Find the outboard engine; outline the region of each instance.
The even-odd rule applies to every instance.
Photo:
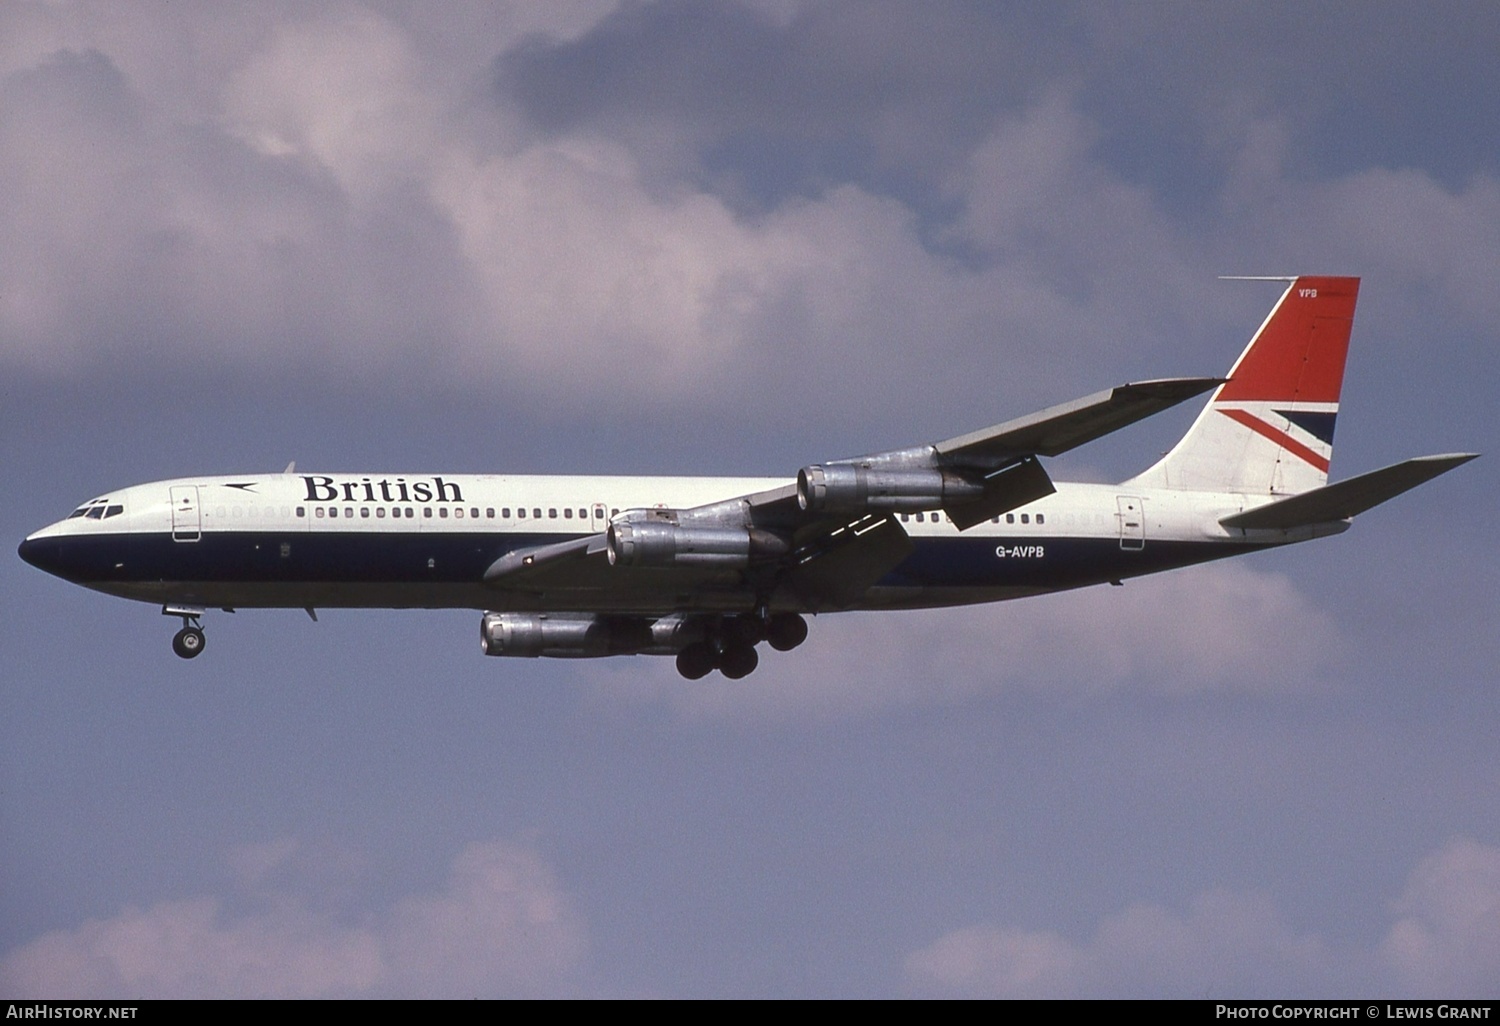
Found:
[[[650,622],[640,618],[602,616],[594,614],[530,614],[486,612],[481,621],[482,648],[486,655],[522,657],[587,658],[641,652],[654,645]]]

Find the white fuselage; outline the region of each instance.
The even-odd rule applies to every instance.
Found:
[[[486,586],[483,570],[506,552],[601,533],[621,511],[656,507],[684,509],[784,486],[779,479],[587,476],[295,474],[183,478],[125,488],[30,536],[28,559],[71,580],[108,593],[151,602],[232,607],[394,607],[656,612],[747,609],[755,600],[726,573],[720,587],[697,588],[690,600],[674,592],[669,571],[657,587],[611,590],[606,566],[597,580],[541,594]],[[1296,532],[1244,532],[1223,528],[1218,519],[1266,501],[1237,494],[1059,483],[1055,494],[961,532],[940,512],[896,514],[915,547],[910,559],[868,590],[854,608],[909,608],[994,601],[1120,579],[1339,531],[1344,523]]]

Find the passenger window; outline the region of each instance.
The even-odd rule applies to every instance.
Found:
[[[580,508],[578,511],[578,515],[580,519],[587,519],[588,515],[587,510]]]
[[[1030,521],[1029,514],[1022,513],[1021,516],[1021,524],[1028,524]]]
[[[423,516],[426,518],[431,518],[433,514],[432,513],[432,507],[423,507]]]
[[[495,519],[495,508],[486,508],[486,519]]]
[[[369,507],[361,507],[360,514],[362,518],[369,518],[370,514],[370,510]]]
[[[305,507],[299,505],[296,509],[296,514],[297,518],[305,518]]]
[[[338,514],[338,511],[337,507],[330,507],[328,510],[328,514],[330,518],[337,518]]]
[[[346,518],[353,518],[354,512],[352,507],[346,507],[344,514]]]
[[[386,512],[385,508],[381,507],[376,509],[376,513],[375,514],[377,518],[383,518],[386,516]]]
[[[441,507],[439,510],[439,518],[447,518],[448,514],[448,509],[445,507]]]
[[[1012,513],[1006,513],[1005,519],[1007,524],[1015,524],[1015,515]]]
[[[1040,513],[1036,515],[1036,523],[1040,525],[1045,522],[1044,518],[1044,514]]]
[[[315,514],[317,518],[323,518],[325,514],[324,507],[315,507]]]
[[[572,519],[573,515],[573,512],[571,508],[565,508],[563,511],[563,515],[565,519]]]
[[[558,515],[557,508],[549,508],[548,514],[550,519],[556,519]]]
[[[478,518],[480,514],[478,508],[470,508],[470,518]],[[493,512],[491,509],[490,514],[492,518]]]
[[[501,514],[502,518],[507,519],[511,519],[511,511],[509,507],[501,509]]]
[[[527,515],[527,512],[525,508],[518,508],[518,518],[525,519]]]
[[[542,513],[540,508],[533,508],[533,518],[541,518]]]
[[[454,510],[454,514],[455,518],[462,519],[465,514],[463,508],[459,507]]]

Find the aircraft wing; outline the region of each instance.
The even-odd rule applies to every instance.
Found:
[[[1328,485],[1220,519],[1222,526],[1238,529],[1288,529],[1350,518],[1386,501],[1473,459],[1479,454],[1438,454],[1415,458],[1333,484]]]
[[[1055,456],[1131,424],[1212,389],[1227,380],[1220,378],[1171,378],[1128,383],[995,426],[937,443],[934,447],[947,464],[969,464],[1002,460],[1031,455]]]
[[[504,580],[508,584],[521,584],[529,580],[542,578],[559,567],[581,560],[590,554],[599,554],[605,551],[605,535],[600,533],[549,545],[529,547],[508,552],[491,564],[484,574],[484,581],[493,584]]]
[[[717,588],[764,596],[787,592],[811,610],[847,607],[906,558],[914,546],[895,515],[902,511],[943,511],[960,531],[1056,491],[1037,457],[1057,455],[1221,385],[1220,378],[1181,378],[1146,381],[1118,386],[1008,422],[937,443],[803,468],[795,483],[686,510],[627,510],[613,521],[610,532],[509,553],[494,561],[484,579],[494,587],[540,592],[563,588],[638,589],[666,594]],[[649,535],[657,544],[646,566],[613,550],[619,524]],[[742,543],[745,555],[735,572],[725,573],[729,562],[695,546],[721,544],[730,549]]]
[[[549,595],[566,592],[572,602],[582,593],[596,593],[601,610],[656,612],[672,608],[682,596],[692,594],[701,602],[719,594],[725,604],[743,607],[755,598],[747,589],[744,571],[709,565],[665,566],[640,566],[614,565],[609,558],[606,531],[554,544],[514,550],[497,558],[484,573],[484,583],[496,590],[524,596],[526,603],[546,607]]]

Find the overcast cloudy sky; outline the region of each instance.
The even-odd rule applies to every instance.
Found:
[[[1348,273],[1364,277],[1333,472],[1342,477],[1425,452],[1491,453],[1320,543],[1108,589],[963,611],[819,618],[807,645],[740,682],[680,680],[668,660],[515,662],[479,656],[476,613],[249,611],[208,616],[209,651],[190,665],[172,657],[159,611],[70,587],[12,559],[0,561],[0,993],[18,996],[928,996],[1500,996],[1500,566],[1493,535],[1500,346],[1500,9],[1489,3],[1054,4],[805,2],[136,3],[0,1],[0,516],[13,542],[110,487],[191,474],[303,469],[788,474],[808,462],[950,436],[1132,378],[1223,372],[1276,297],[1275,285],[1218,282],[1217,274]],[[1051,463],[1057,478],[1120,479],[1142,469],[1182,431],[1192,411],[1161,417]]]

